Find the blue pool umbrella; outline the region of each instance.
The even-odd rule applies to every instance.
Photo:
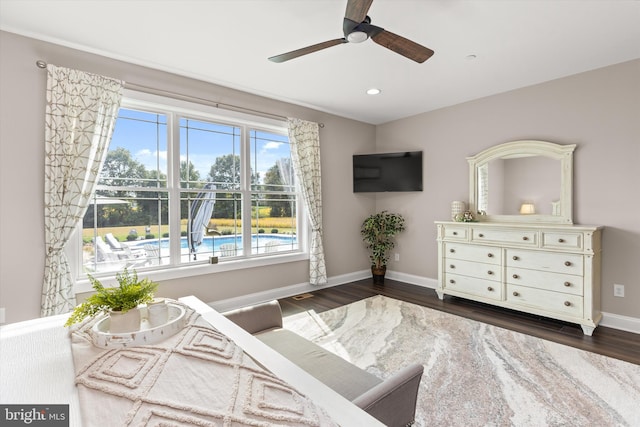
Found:
[[[188,223],[188,243],[191,255],[192,253],[195,261],[196,253],[203,240],[205,233],[213,212],[215,201],[215,192],[211,191],[216,189],[215,183],[207,183],[203,188],[191,205],[190,214],[190,219]]]

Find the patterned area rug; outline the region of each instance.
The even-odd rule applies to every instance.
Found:
[[[411,362],[423,363],[425,369],[419,392],[415,427],[443,426],[640,426],[640,366],[518,333],[417,305],[381,296],[376,296],[319,314],[312,311],[286,317],[285,326],[383,379]]]

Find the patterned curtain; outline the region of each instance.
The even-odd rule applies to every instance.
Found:
[[[322,237],[322,210],[321,187],[320,149],[319,140],[319,124],[293,118],[288,118],[289,138],[292,149],[291,156],[297,178],[301,185],[303,197],[308,211],[311,225],[310,254],[310,283],[314,285],[327,283],[327,278]]]
[[[121,101],[124,82],[75,70],[47,65],[48,74],[46,98],[45,133],[45,266],[41,308],[41,317],[68,312],[76,305],[72,275],[63,249],[70,235],[86,212],[92,194],[110,141]]]

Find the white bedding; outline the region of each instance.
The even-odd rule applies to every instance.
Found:
[[[68,315],[61,315],[7,325],[0,328],[0,376],[2,380],[0,388],[0,402],[4,404],[70,404],[70,426],[82,426],[77,388],[75,384],[75,372],[68,330],[62,326]],[[202,318],[239,345],[248,354],[275,375],[301,392],[326,411],[334,421],[343,426],[359,425],[374,426],[382,426],[379,422],[271,349],[263,344],[195,297],[187,297],[180,300],[202,314]]]

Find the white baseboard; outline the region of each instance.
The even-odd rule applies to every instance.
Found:
[[[222,312],[250,305],[257,304],[277,299],[285,298],[304,293],[310,292],[368,278],[371,274],[369,270],[364,270],[328,278],[328,283],[323,285],[311,285],[309,282],[296,284],[232,298],[210,302],[208,304],[216,310]]]
[[[392,271],[387,271],[385,277],[402,282],[432,289],[436,289],[437,287],[438,281],[435,279],[414,275]]]
[[[638,318],[603,312],[603,317],[600,323],[601,326],[603,326],[638,334],[640,334],[640,319]]]
[[[360,280],[371,277],[370,269],[358,271],[328,278],[328,283],[323,285],[312,285],[306,282],[246,295],[207,303],[218,311],[223,312],[241,307],[293,296]],[[603,312],[603,318],[599,325],[633,333],[640,334],[640,319],[616,314]],[[436,279],[387,270],[386,278],[431,289],[436,289],[438,283]]]

